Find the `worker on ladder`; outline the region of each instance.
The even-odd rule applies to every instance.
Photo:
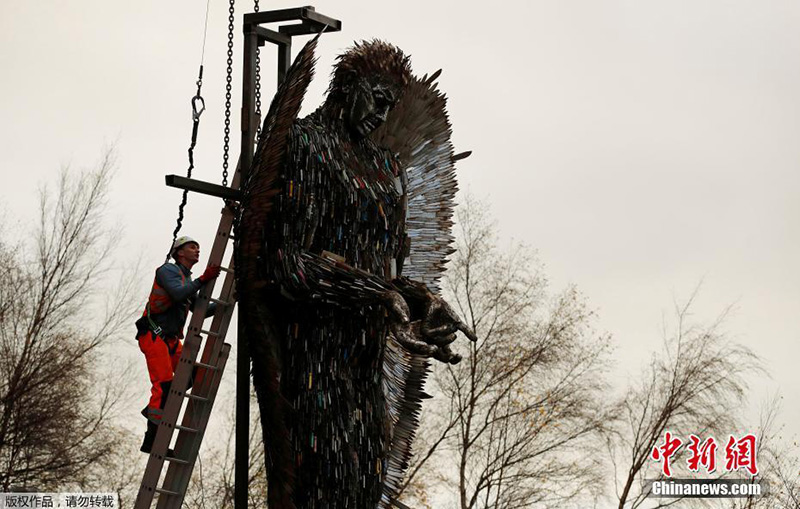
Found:
[[[188,236],[181,236],[174,241],[170,253],[175,263],[166,262],[156,270],[155,279],[143,315],[136,323],[138,344],[145,357],[152,386],[150,400],[142,413],[147,419],[147,429],[140,451],[150,453],[163,412],[176,367],[181,355],[182,347],[183,330],[187,316],[198,292],[204,284],[218,277],[221,268],[215,265],[209,266],[199,278],[191,280],[191,268],[199,261],[200,251],[200,243]],[[213,315],[217,306],[212,302],[208,307],[206,317]]]

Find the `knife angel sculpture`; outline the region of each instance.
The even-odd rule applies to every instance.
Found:
[[[418,79],[411,74],[409,59],[395,46],[376,40],[358,43],[337,58],[325,103],[305,118],[297,119],[302,99],[314,72],[316,38],[303,47],[274,98],[264,124],[252,166],[243,187],[244,194],[236,228],[237,291],[241,309],[239,326],[249,345],[268,468],[268,499],[270,508],[389,508],[397,496],[411,453],[430,358],[453,364],[461,359],[448,348],[459,330],[474,340],[474,335],[438,293],[438,282],[448,254],[452,253],[450,232],[455,191],[454,160],[444,96],[436,89],[435,77]]]

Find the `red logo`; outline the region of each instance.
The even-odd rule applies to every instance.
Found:
[[[747,470],[753,476],[757,475],[758,471],[756,460],[756,437],[752,434],[748,434],[737,440],[734,436],[730,436],[725,448],[726,458],[726,470],[733,471],[743,468]]]
[[[701,443],[700,438],[693,434],[689,436],[691,442],[688,447],[691,455],[687,462],[690,471],[698,472],[701,465],[705,468],[708,473],[713,473],[716,469],[716,452],[717,446],[714,438],[710,437]]]
[[[668,430],[665,434],[664,444],[659,447],[657,446],[653,448],[651,455],[652,459],[657,461],[660,459],[662,462],[662,472],[668,477],[672,477],[670,463],[672,457],[678,450],[681,446],[683,442],[678,438],[673,439],[671,434]]]
[[[732,472],[743,469],[753,476],[758,475],[758,470],[756,458],[756,438],[754,434],[750,433],[738,439],[731,434],[725,446],[725,471]],[[714,437],[709,437],[704,440],[692,433],[687,444],[688,457],[687,464],[689,471],[698,472],[702,466],[707,473],[712,473],[716,470],[717,460],[717,443]],[[663,443],[654,446],[651,453],[651,458],[655,461],[661,461],[663,476],[672,477],[671,461],[684,443],[680,438],[674,436],[668,430],[664,435]]]

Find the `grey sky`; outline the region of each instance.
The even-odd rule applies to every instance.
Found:
[[[738,309],[726,326],[731,335],[763,356],[773,380],[754,381],[754,404],[778,388],[784,393],[783,423],[800,432],[800,400],[795,367],[800,356],[800,270],[800,207],[797,196],[800,174],[800,3],[789,1],[506,1],[471,3],[448,1],[362,2],[316,1],[318,11],[344,20],[344,31],[322,38],[317,78],[306,101],[306,112],[320,102],[334,55],[356,39],[381,37],[411,53],[415,73],[443,70],[440,87],[447,92],[457,149],[475,152],[458,166],[462,188],[489,199],[504,236],[522,240],[538,249],[554,288],[576,283],[600,314],[599,327],[612,333],[620,346],[618,378],[629,376],[660,343],[662,312],[669,312],[673,298],[684,299],[703,278],[697,318],[711,318],[731,302]],[[0,200],[14,217],[31,218],[37,185],[53,177],[63,162],[85,165],[96,159],[106,141],[118,144],[119,170],[113,193],[113,213],[129,233],[123,242],[131,259],[142,249],[147,267],[159,264],[174,224],[179,193],[163,186],[163,173],[184,173],[190,132],[189,103],[200,57],[205,1],[196,0],[117,2],[86,0],[68,2],[4,0],[0,5],[0,141],[0,168],[6,181]],[[204,94],[209,110],[203,117],[196,156],[196,178],[220,181],[226,2],[213,0],[207,43]],[[215,199],[192,196],[184,229],[210,246],[220,205]],[[238,144],[240,30],[237,17],[232,161]],[[270,47],[264,57],[266,103],[273,92],[275,60]],[[284,1],[262,2],[262,10],[297,5]],[[147,387],[142,363],[142,392]],[[240,12],[252,7],[241,1]]]

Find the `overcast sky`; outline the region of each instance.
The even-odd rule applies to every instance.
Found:
[[[456,150],[473,150],[473,156],[458,164],[461,188],[488,199],[504,239],[520,239],[538,250],[554,289],[576,283],[600,315],[598,328],[612,333],[619,347],[618,381],[639,371],[642,361],[660,347],[661,319],[703,279],[696,318],[711,319],[730,303],[737,309],[725,326],[731,338],[751,346],[764,360],[772,379],[753,380],[753,408],[776,389],[785,395],[782,419],[796,434],[800,429],[800,394],[796,367],[800,354],[800,241],[800,201],[800,4],[795,1],[673,0],[502,1],[474,3],[450,1],[359,2],[317,1],[317,11],[343,20],[343,31],[322,37],[317,74],[304,107],[306,113],[320,103],[333,57],[356,39],[381,37],[409,52],[416,74],[442,69],[441,88],[448,93]],[[191,126],[189,105],[201,53],[205,1],[0,1],[0,168],[5,181],[0,197],[7,213],[24,221],[32,219],[37,187],[56,176],[61,165],[90,166],[107,143],[116,143],[119,163],[110,218],[125,225],[123,262],[143,253],[145,266],[154,268],[163,259],[174,225],[180,192],[163,186],[164,173],[185,173]],[[221,178],[222,118],[227,1],[211,0],[203,93],[209,110],[202,116],[194,176],[218,183]],[[192,195],[183,232],[198,237],[208,252],[221,205],[216,199]],[[237,158],[241,30],[237,14],[232,162]],[[275,91],[275,51],[267,47],[263,60],[266,99]],[[262,1],[262,10],[297,5],[282,1]],[[143,361],[141,391],[148,391]],[[239,11],[251,10],[252,4],[240,2]]]

